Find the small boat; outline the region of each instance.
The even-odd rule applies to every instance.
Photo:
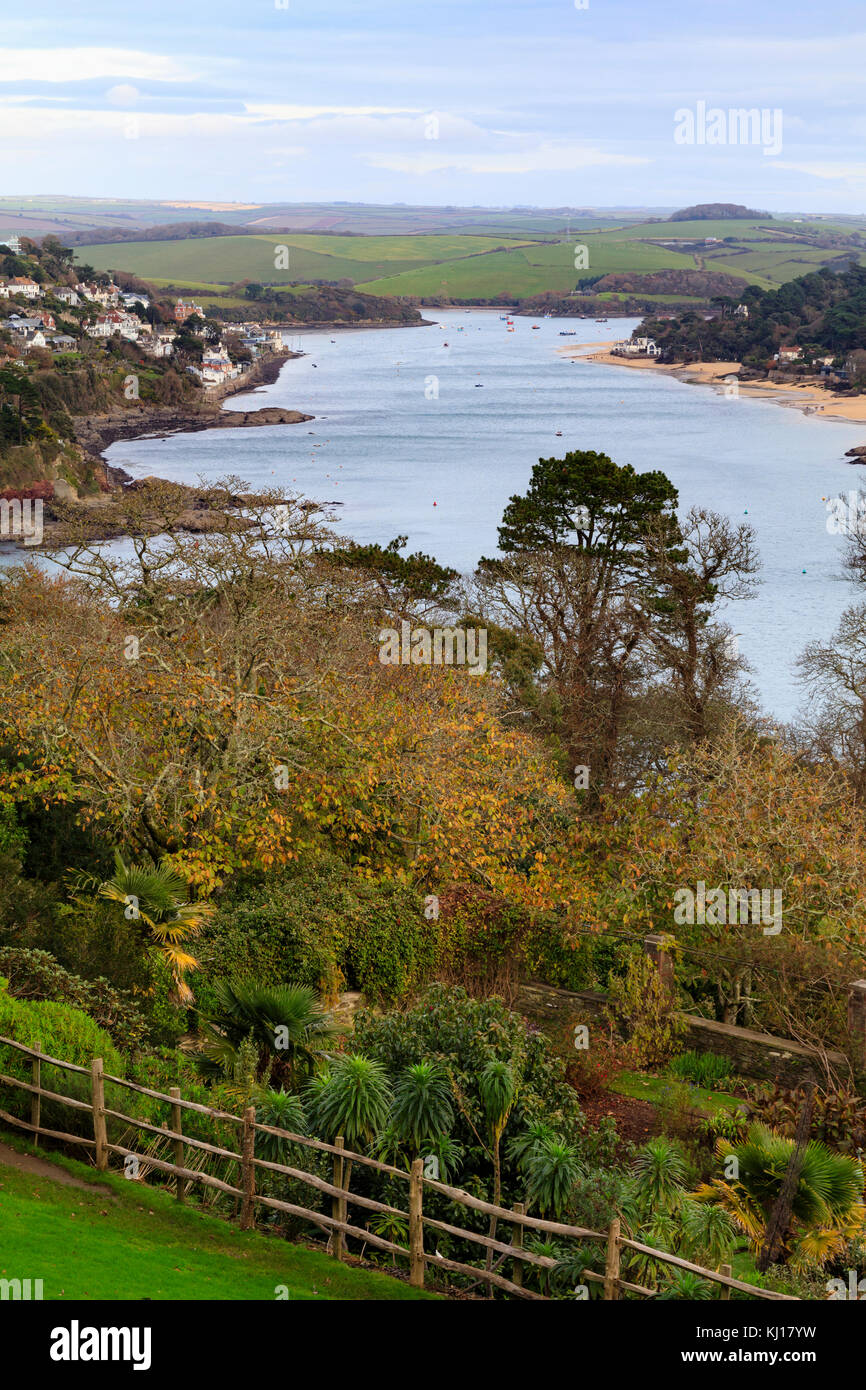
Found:
[[[441,345],[444,347],[448,347],[449,345],[450,344],[446,341]]]
[[[562,433],[564,433],[560,430],[559,430],[557,431],[556,432],[556,437],[562,437]]]
[[[607,323],[609,319],[605,318],[599,318],[594,321],[597,323]]]
[[[503,321],[508,322],[507,316],[501,315],[499,317],[500,321]]]
[[[483,389],[483,383],[475,383],[475,389]]]
[[[539,331],[540,326],[538,325],[532,325],[532,331]]]
[[[559,330],[559,336],[576,336],[576,330]]]

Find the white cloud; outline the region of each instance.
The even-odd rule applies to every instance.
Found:
[[[866,163],[847,163],[839,161],[818,161],[792,162],[774,161],[774,168],[809,174],[817,178],[828,180],[844,180],[861,181],[866,179]]]
[[[139,101],[140,94],[137,88],[130,84],[118,84],[110,88],[106,94],[106,100],[112,105],[120,107],[134,105]]]
[[[170,81],[189,81],[201,76],[200,72],[173,57],[145,51],[102,47],[60,47],[39,49],[15,48],[0,48],[0,68],[6,80],[55,82],[62,83],[123,76],[147,80]]]
[[[382,116],[417,114],[422,108],[412,107],[336,106],[305,106],[274,103],[268,104],[246,103],[246,112],[259,119],[279,122],[286,121],[308,120],[330,116],[353,117]]]
[[[490,151],[455,153],[433,149],[418,154],[402,155],[378,153],[366,155],[366,162],[374,167],[387,169],[395,172],[420,175],[454,170],[476,174],[514,174],[574,171],[591,167],[647,164],[653,161],[647,158],[614,153],[583,145],[544,142],[521,151],[496,152]]]

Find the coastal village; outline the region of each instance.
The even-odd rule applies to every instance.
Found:
[[[195,301],[181,298],[156,310],[151,295],[140,289],[123,289],[106,276],[64,283],[37,280],[32,272],[0,276],[0,366],[26,358],[38,350],[62,356],[87,354],[87,339],[106,347],[114,339],[136,345],[148,358],[163,359],[173,358],[182,329],[202,340],[202,347],[183,367],[204,389],[222,386],[246,374],[259,356],[281,349],[281,331],[265,328],[257,321],[241,322],[225,332],[207,318],[206,310]],[[0,243],[0,257],[27,259],[28,253],[17,236],[6,236]]]

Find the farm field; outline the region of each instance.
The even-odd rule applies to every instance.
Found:
[[[279,232],[160,241],[96,242],[76,248],[77,258],[101,271],[118,270],[134,273],[158,286],[184,289],[226,304],[225,288],[247,280],[272,285],[348,281],[364,292],[377,295],[474,300],[506,295],[523,298],[547,292],[570,294],[579,279],[617,272],[644,274],[667,270],[715,270],[767,290],[849,253],[866,259],[859,246],[815,246],[815,237],[827,238],[834,228],[822,222],[771,222],[766,219],[623,223],[617,226],[574,226],[567,237],[555,229],[555,218],[543,232],[537,220],[527,219],[528,236],[498,235],[491,223],[470,232],[354,236]],[[585,245],[587,264],[575,269],[575,247]],[[288,247],[288,267],[277,268],[277,247]],[[673,295],[670,302],[685,302],[685,295]]]
[[[479,257],[504,246],[525,244],[492,237],[459,236],[381,237],[330,237],[281,233],[264,236],[222,237],[165,242],[138,242],[82,246],[78,251],[79,258],[100,270],[115,269],[128,270],[145,278],[156,277],[184,284],[205,280],[229,285],[245,279],[272,284],[287,284],[300,281],[350,279],[355,283],[371,281],[413,268],[468,257]],[[279,246],[288,246],[288,269],[275,268]]]

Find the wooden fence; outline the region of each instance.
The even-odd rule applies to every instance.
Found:
[[[730,1265],[714,1271],[623,1236],[619,1218],[614,1219],[605,1233],[527,1215],[521,1203],[507,1210],[423,1174],[423,1160],[417,1157],[407,1171],[346,1149],[340,1136],[331,1144],[257,1122],[253,1106],[241,1116],[182,1099],[178,1087],[165,1094],[104,1072],[102,1058],[94,1059],[90,1069],[58,1059],[0,1035],[0,1043],[32,1059],[30,1083],[0,1072],[0,1084],[30,1094],[30,1122],[0,1109],[0,1121],[42,1137],[93,1149],[97,1170],[108,1170],[110,1154],[133,1158],[176,1179],[176,1199],[183,1203],[188,1182],[199,1182],[239,1200],[241,1229],[253,1228],[256,1204],[308,1221],[329,1235],[329,1251],[338,1261],[344,1257],[346,1235],[408,1261],[410,1284],[424,1288],[426,1266],[437,1267],[524,1299],[545,1301],[546,1295],[524,1287],[524,1265],[550,1271],[559,1263],[554,1259],[523,1248],[525,1231],[605,1244],[605,1274],[584,1268],[580,1280],[602,1284],[605,1300],[616,1300],[622,1291],[653,1298],[658,1291],[625,1280],[620,1274],[622,1251],[632,1251],[721,1285],[724,1300],[734,1289],[762,1299],[796,1301],[791,1296],[761,1288],[732,1277]],[[255,1135],[261,1133],[332,1156],[332,1182],[290,1165],[268,1161],[255,1155]],[[424,1214],[423,1190],[440,1193],[454,1203],[493,1218],[511,1231],[505,1242]],[[331,1198],[331,1215],[256,1192],[256,1169],[296,1179]],[[349,1190],[350,1167],[356,1164],[378,1171],[408,1185],[407,1211]],[[171,1125],[158,1126],[105,1105],[105,1082],[162,1102],[170,1108]],[[183,1133],[182,1118],[186,1109],[238,1127],[240,1151],[212,1145]],[[107,1119],[112,1119],[172,1143],[173,1163],[108,1141]],[[45,1099],[91,1114],[93,1138],[47,1129],[41,1122],[41,1103]],[[484,1269],[448,1258],[425,1246],[425,1232],[442,1232],[480,1247],[486,1253]],[[353,1206],[407,1223],[408,1248],[347,1220],[350,1201]],[[43,1063],[90,1078],[90,1101],[84,1101],[43,1088],[40,1076]],[[239,1165],[240,1187],[184,1165],[186,1147]],[[511,1278],[496,1271],[507,1262]],[[495,1269],[491,1267],[494,1254],[500,1256]]]

